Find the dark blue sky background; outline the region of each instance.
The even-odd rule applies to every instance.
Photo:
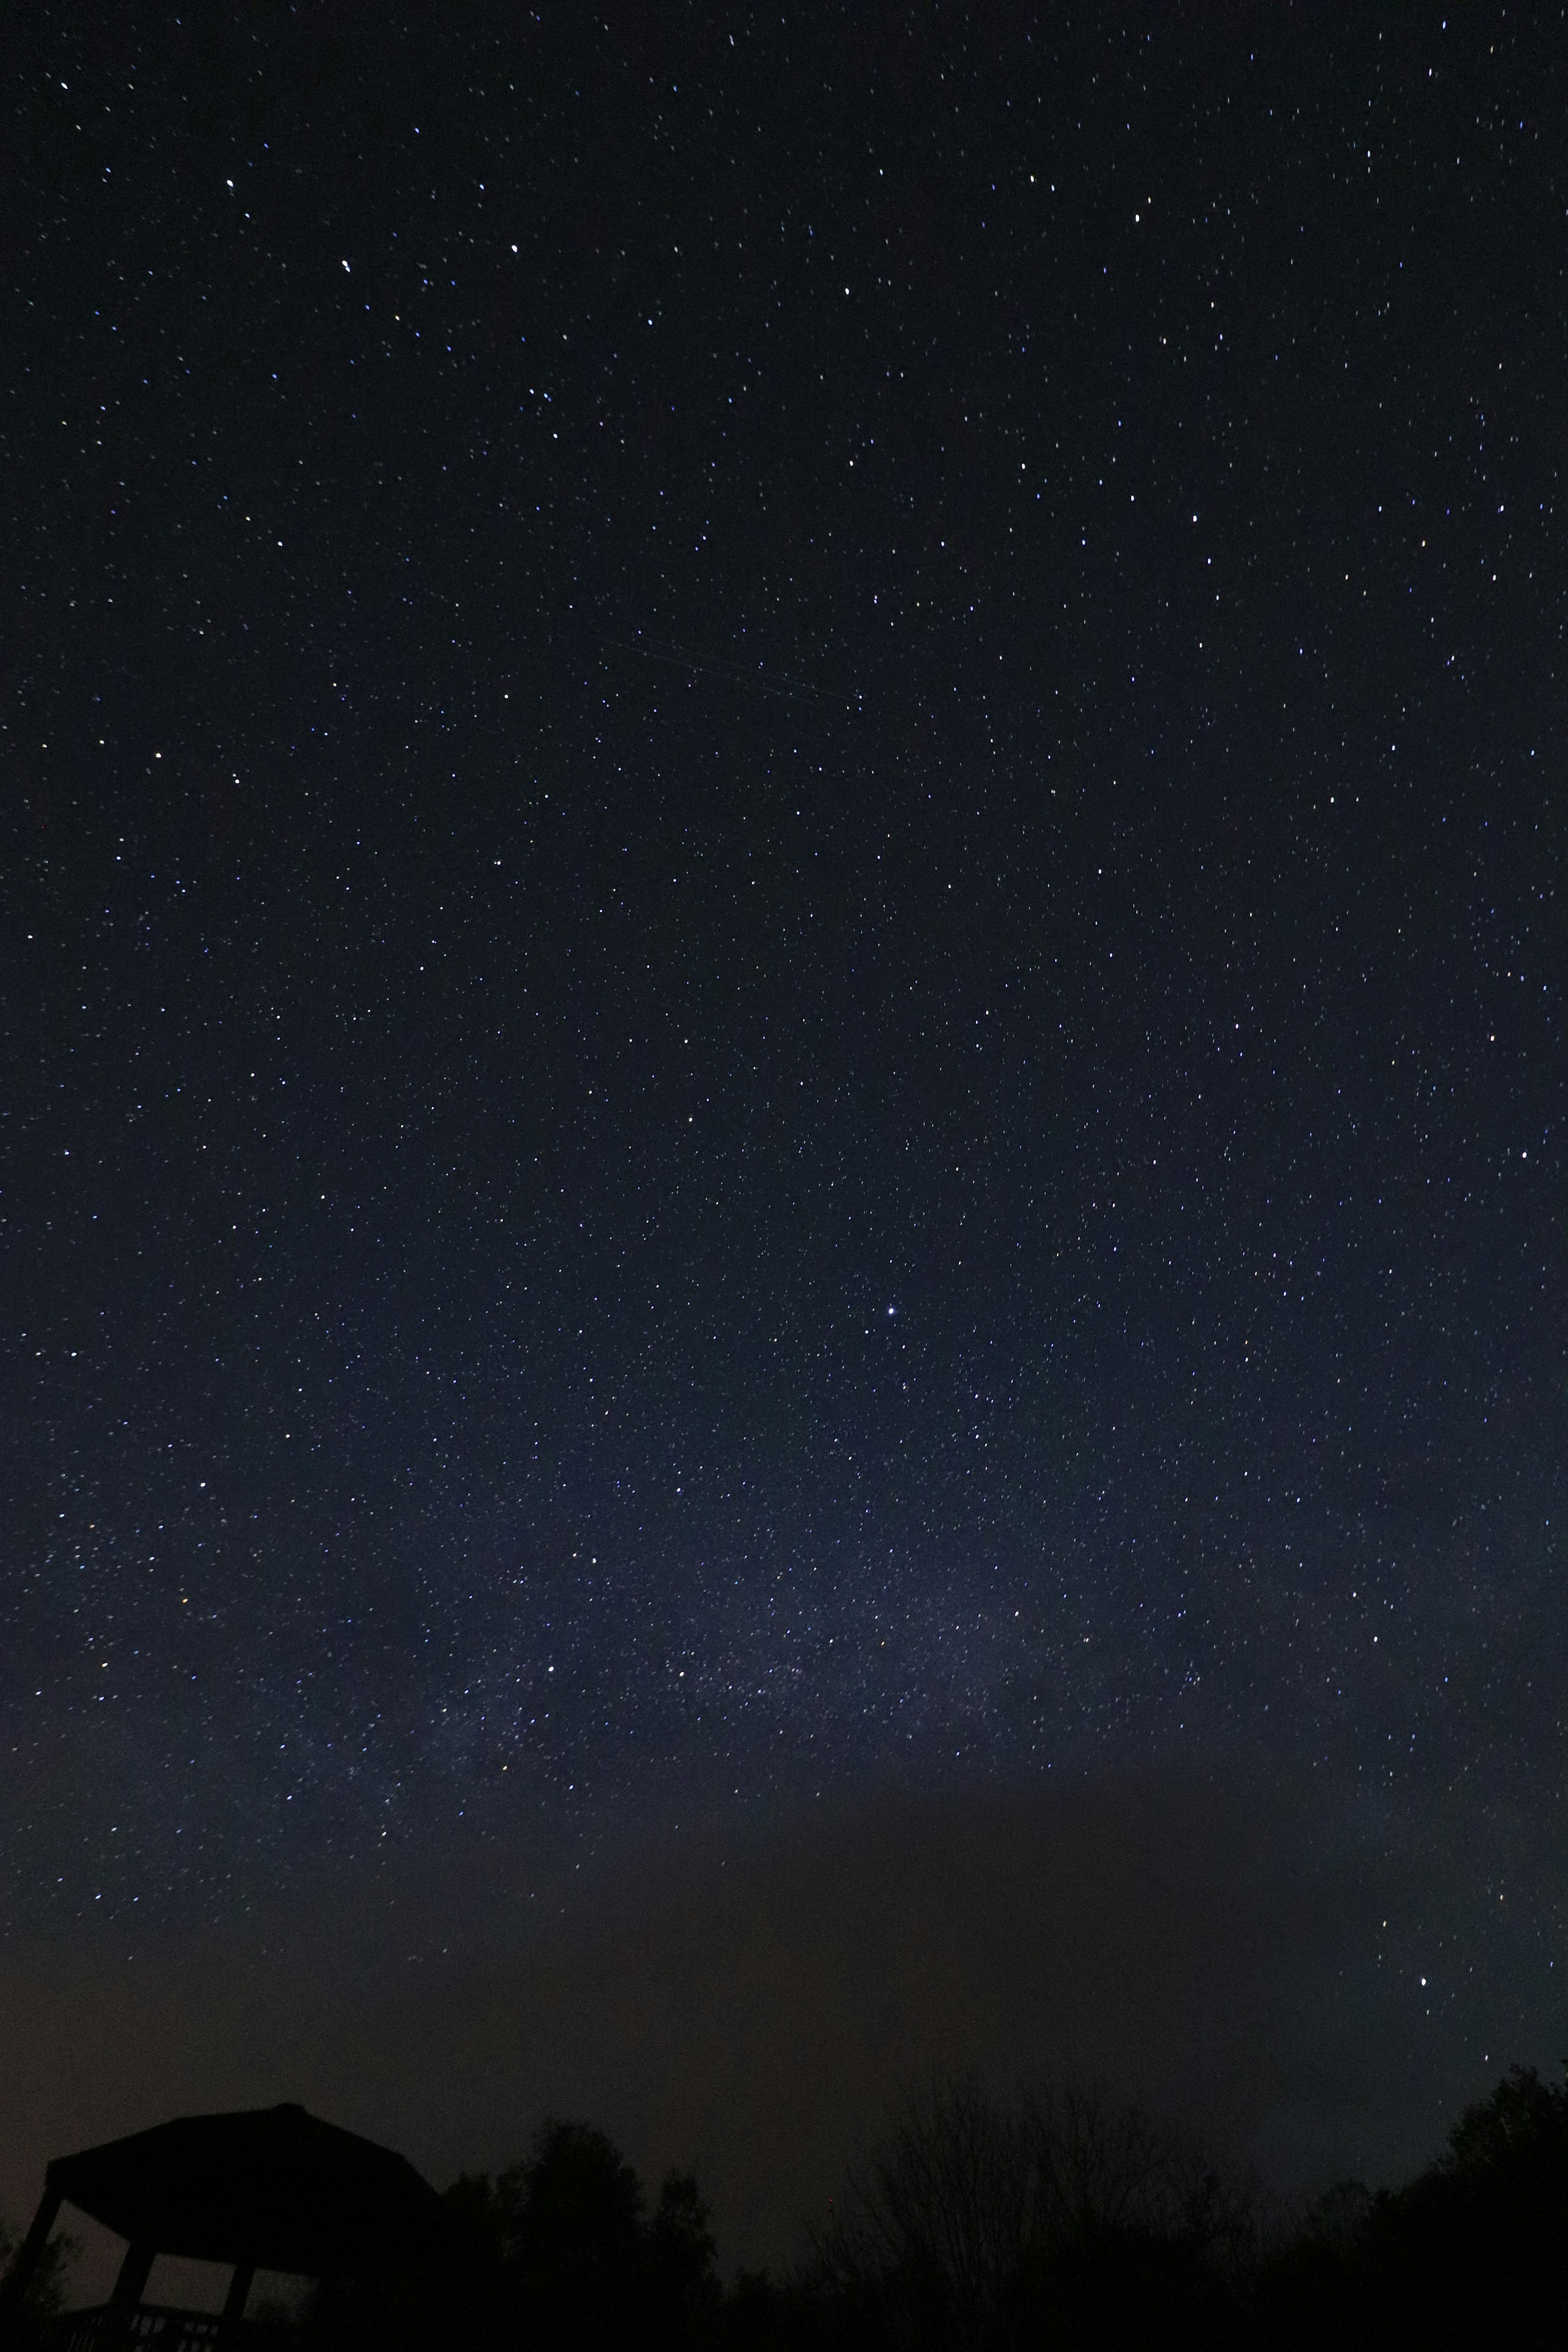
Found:
[[[1284,2123],[1348,1965],[1364,2038],[1409,2032],[1405,2149],[1499,2059],[1554,2055],[1566,1620],[1563,1604],[1563,26],[1559,16],[1008,13],[894,8],[755,14],[33,13],[11,71],[5,583],[4,1554],[0,1575],[5,1947],[23,1971],[85,1970],[84,2018],[152,1951],[193,1969],[256,1918],[345,2005],[391,1911],[502,1953],[543,1881],[588,1874],[584,1935],[677,1833],[809,1853],[828,1886],[877,1811],[915,1881],[964,1806],[982,1850],[1006,1805],[1153,1806],[1178,1850],[1242,1790],[1330,1877],[1353,1852],[1366,1913],[1276,2034],[1283,2072],[1244,2120],[1287,2169],[1375,2164],[1352,2130]],[[918,2032],[910,2053],[970,2055],[984,1936]],[[1412,1940],[1381,1948],[1384,1870]],[[840,1921],[843,1981],[872,1965]],[[67,2131],[40,2087],[27,2131]]]

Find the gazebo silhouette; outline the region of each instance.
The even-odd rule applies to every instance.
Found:
[[[286,2104],[266,2109],[182,2118],[48,2163],[44,2197],[0,2294],[0,2317],[9,2336],[63,2202],[68,2202],[129,2242],[110,2303],[53,2323],[71,2352],[115,2343],[141,2343],[158,2352],[193,2352],[238,2332],[255,2272],[263,2269],[321,2279],[405,2267],[436,2249],[443,2211],[437,2194],[402,2156]],[[233,2266],[233,2276],[222,2316],[148,2305],[142,2300],[153,2262],[160,2252]]]

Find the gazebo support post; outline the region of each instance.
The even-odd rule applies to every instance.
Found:
[[[29,2229],[0,2287],[0,2311],[20,2305],[27,2287],[39,2264],[63,2201],[61,2194],[47,2188]]]
[[[243,2263],[236,2265],[222,2314],[223,2323],[226,2328],[237,2325],[244,2317],[247,2304],[255,2275],[255,2265]]]
[[[111,2306],[117,2310],[132,2308],[142,2301],[156,2254],[155,2246],[132,2242],[128,2247],[120,2269],[111,2298]]]

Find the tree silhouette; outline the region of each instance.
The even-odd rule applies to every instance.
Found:
[[[672,2171],[666,2179],[647,2232],[645,2255],[646,2305],[651,2342],[676,2351],[709,2332],[721,2301],[716,2246],[694,2175]]]
[[[1550,2345],[1560,2352],[1568,2306],[1568,2084],[1548,2086],[1532,2068],[1515,2067],[1489,2098],[1468,2107],[1452,2131],[1447,2154],[1405,2189],[1374,2200],[1367,2220],[1363,2261],[1371,2279],[1373,2321],[1389,2345],[1457,2347],[1489,2342],[1530,2352]]]
[[[644,2194],[636,2172],[604,2132],[584,2125],[551,2121],[542,2126],[529,2157],[496,2181],[507,2304],[527,2340],[543,2347],[594,2345],[624,2339],[634,2326],[643,2280]]]
[[[902,2106],[830,2226],[818,2236],[809,2278],[821,2300],[854,2315],[859,2334],[918,2352],[1005,2352],[1032,2343],[1086,2347],[1226,2343],[1240,2325],[1237,2284],[1254,2233],[1251,2195],[1226,2182],[1184,2134],[1098,2089],[1058,2083],[1003,2105],[974,2084],[939,2084]]]
[[[1489,2097],[1468,2107],[1454,2126],[1446,2154],[1405,2187],[1372,2194],[1361,2183],[1344,2182],[1310,2207],[1299,2231],[1265,2268],[1258,2298],[1260,2332],[1275,2347],[1343,2347],[1343,2352],[1470,2352],[1479,2344],[1526,2352],[1563,2344],[1568,2299],[1568,2085],[1545,2085],[1533,2069],[1514,2068]]]
[[[63,2307],[68,2273],[80,2252],[78,2241],[58,2230],[49,2238],[21,2294],[19,2304],[11,2307],[8,2315],[13,2322],[37,2321],[52,2317]],[[23,2241],[0,2220],[0,2283],[8,2273]]]
[[[305,2330],[325,2352],[697,2352],[721,2304],[713,2242],[698,2185],[689,2174],[669,2174],[649,2215],[642,2182],[612,2139],[592,2125],[552,2119],[542,2125],[525,2158],[496,2176],[464,2176],[445,2195],[446,2244],[442,2260],[416,2277],[327,2287],[318,2295]]]

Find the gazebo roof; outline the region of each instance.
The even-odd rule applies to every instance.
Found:
[[[443,2209],[435,2191],[403,2157],[288,2104],[259,2110],[177,2119],[49,2163],[47,2187],[120,2235],[163,2253],[320,2277],[391,2266],[417,2260],[436,2243]]]

